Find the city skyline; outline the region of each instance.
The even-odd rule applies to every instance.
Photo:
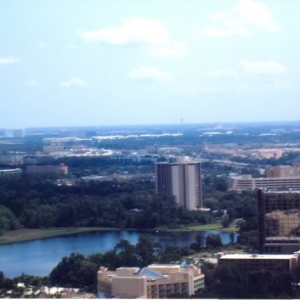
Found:
[[[300,43],[297,38],[299,23],[300,3],[293,1],[214,0],[210,1],[154,1],[144,2],[131,0],[124,2],[120,0],[104,1],[55,0],[50,2],[14,0],[0,3],[3,16],[0,21],[2,44],[0,52],[0,85],[1,99],[0,128],[16,128],[62,126],[93,126],[151,124],[179,124],[183,118],[184,123],[201,123],[298,121],[298,84],[300,67],[297,58]]]

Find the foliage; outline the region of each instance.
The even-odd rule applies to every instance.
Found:
[[[173,198],[163,199],[156,195],[153,182],[149,181],[107,182],[98,182],[92,181],[88,182],[80,181],[72,186],[57,186],[53,180],[23,174],[21,177],[0,177],[0,205],[7,208],[0,210],[0,223],[5,230],[16,228],[20,225],[27,228],[76,227],[107,227],[122,228],[151,229],[160,226],[175,228],[182,224],[204,224],[214,221],[208,213],[199,211],[186,211],[183,207],[178,207]],[[7,215],[11,223],[8,224]]]
[[[16,217],[12,211],[8,208],[1,205],[0,206],[0,235],[7,230],[11,230],[16,229],[20,227],[18,219]]]

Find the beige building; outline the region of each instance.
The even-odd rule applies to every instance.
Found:
[[[300,190],[300,176],[296,177],[281,177],[253,178],[252,175],[241,175],[239,176],[232,176],[228,177],[228,186],[229,190],[233,190],[240,191],[244,190],[267,189],[280,189],[284,188]]]
[[[162,196],[174,196],[176,201],[179,206],[183,206],[188,210],[195,210],[202,207],[202,189],[201,166],[201,162],[192,161],[187,157],[175,157],[172,162],[157,163],[155,172],[156,180],[156,191],[158,195]]]
[[[292,166],[287,165],[283,165],[271,167],[267,168],[266,172],[266,176],[269,178],[277,177],[284,178],[295,177],[300,176],[300,165],[298,164],[296,164]]]
[[[204,274],[201,274],[201,270],[193,265],[190,265],[186,268],[182,268],[178,265],[151,265],[142,269],[133,267],[128,268],[124,267],[119,268],[114,271],[108,271],[107,268],[100,267],[97,276],[98,293],[123,298],[146,298],[150,299],[155,298],[166,298],[174,294],[194,295],[197,290],[204,288]]]
[[[243,272],[258,271],[263,269],[268,270],[284,271],[288,271],[292,270],[298,265],[300,257],[300,251],[292,254],[230,254],[218,253],[217,258],[218,256],[218,266],[222,265],[226,263],[230,263],[235,265]]]

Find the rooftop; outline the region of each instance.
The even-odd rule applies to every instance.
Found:
[[[225,254],[220,257],[222,259],[244,259],[242,260],[250,259],[248,260],[255,259],[263,259],[261,260],[270,259],[268,260],[274,259],[278,260],[280,259],[284,260],[291,259],[293,256],[293,254]]]

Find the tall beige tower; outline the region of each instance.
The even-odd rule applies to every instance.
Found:
[[[165,196],[174,196],[176,201],[179,206],[183,206],[188,210],[194,210],[202,207],[202,191],[201,168],[201,163],[199,162],[190,160],[188,157],[176,157],[173,162],[156,163],[156,191],[158,195]]]

